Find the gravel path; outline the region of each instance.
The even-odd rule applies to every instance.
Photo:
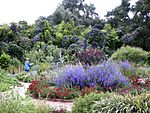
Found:
[[[64,108],[68,111],[71,111],[72,109],[73,102],[59,102],[49,101],[45,100],[33,99],[33,102],[36,104],[47,105],[57,109]],[[20,87],[15,87],[13,90],[19,94],[20,96],[25,97],[25,93],[26,93],[28,86],[29,88],[30,83],[20,83],[24,86]]]

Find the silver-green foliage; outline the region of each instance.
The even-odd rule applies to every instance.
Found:
[[[92,109],[92,113],[150,113],[150,95],[149,93],[145,94],[147,93],[139,95],[138,95],[134,97],[135,96],[127,95],[123,96],[117,95],[112,95],[112,97],[110,98],[106,98],[95,102],[95,104],[93,104]]]
[[[26,97],[22,97],[13,92],[11,92],[11,93],[3,95],[0,96],[0,113],[52,113],[52,109],[50,107],[46,106],[39,105],[35,105],[31,99],[32,98]]]
[[[90,94],[83,97],[79,97],[79,98],[75,100],[74,105],[73,103],[72,113],[92,113],[92,105],[93,105],[95,101],[97,101],[101,100],[105,98],[111,98],[111,94],[107,93],[98,94],[92,93],[90,93]]]

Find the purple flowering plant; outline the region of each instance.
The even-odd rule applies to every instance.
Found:
[[[118,63],[120,67],[126,70],[132,70],[134,67],[127,61],[121,61]]]
[[[133,65],[127,61],[121,61],[119,62],[118,63],[119,67],[120,65],[120,70],[122,73],[123,74],[126,76],[130,77],[131,76],[135,75],[136,70],[135,69]]]
[[[113,62],[103,62],[101,65],[91,66],[84,68],[81,66],[75,65],[77,66],[66,66],[63,71],[60,75],[60,76],[56,78],[56,85],[61,87],[62,86],[66,85],[73,86],[77,86],[81,88],[81,89],[85,87],[94,87],[98,85],[104,88],[110,88],[108,87],[114,88],[119,87],[123,85],[128,85],[129,83],[128,79],[123,75],[120,71],[119,65]]]

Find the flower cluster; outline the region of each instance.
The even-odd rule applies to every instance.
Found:
[[[60,88],[55,88],[49,92],[48,97],[48,98],[55,99],[53,98],[62,99],[74,99],[74,98],[79,96],[79,93],[77,92],[78,91],[71,88],[62,87]]]
[[[48,92],[49,88],[48,82],[47,82],[43,80],[39,81],[36,80],[32,80],[31,84],[29,86],[28,90],[32,95],[34,97],[40,97],[38,96],[46,97]]]
[[[60,87],[62,88],[51,87],[47,85],[45,85],[49,82],[45,83],[47,82],[42,80],[39,81],[33,80],[31,84],[29,86],[28,90],[32,96],[32,97],[37,98],[42,98],[40,97],[44,98],[57,99],[55,98],[60,99],[72,99],[79,96],[80,94],[81,93],[77,90],[79,89],[74,88]]]
[[[136,82],[138,84],[145,84],[147,79],[145,78],[137,78],[133,81]]]
[[[56,79],[56,85],[60,87],[61,86],[67,85],[74,86],[79,86],[80,88],[81,89],[85,87],[95,87],[96,85],[100,85],[101,87],[106,88],[110,87],[115,88],[120,85],[127,85],[128,83],[128,79],[124,76],[122,74],[119,69],[118,65],[112,62],[104,62],[99,66],[95,66],[87,67],[85,70],[83,67],[79,66],[69,66],[65,67],[63,73],[57,78]]]
[[[118,63],[120,67],[126,70],[130,70],[134,68],[128,61],[121,61]]]

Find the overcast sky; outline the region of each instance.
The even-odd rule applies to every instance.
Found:
[[[13,22],[18,22],[20,20],[24,20],[28,22],[30,24],[34,23],[35,20],[40,16],[48,16],[52,14],[55,10],[58,4],[62,2],[62,0],[0,0],[0,24],[7,23],[7,24]],[[93,3],[94,4],[96,8],[96,11],[100,16],[102,19],[108,10],[109,11],[113,9],[117,6],[121,4],[121,0],[85,0],[85,2],[89,4],[89,3]],[[131,0],[132,2],[133,3],[138,0]]]

